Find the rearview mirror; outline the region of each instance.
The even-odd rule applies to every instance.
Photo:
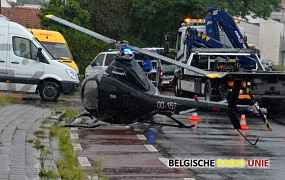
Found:
[[[38,48],[37,55],[38,59],[39,57],[39,60],[42,55],[42,48]]]
[[[38,48],[37,56],[37,60],[40,62],[49,64],[48,63],[48,62],[46,58],[45,57],[42,52],[42,48]]]
[[[92,62],[91,65],[93,67],[97,66],[96,62]]]

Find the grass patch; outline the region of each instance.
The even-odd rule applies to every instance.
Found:
[[[0,94],[0,106],[11,104],[21,103],[19,102],[21,102],[21,98],[15,95],[6,95]]]
[[[54,110],[54,114],[55,116],[57,112],[58,113],[64,112],[63,116],[61,117],[61,121],[62,120],[67,123],[69,123],[73,121],[80,113],[80,109],[79,108],[71,107],[56,107]]]
[[[56,180],[58,179],[58,176],[56,172],[50,170],[42,169],[41,169],[39,173],[39,175],[41,178],[41,179]]]
[[[30,139],[26,141],[27,143],[31,144],[35,141],[32,139]]]
[[[50,136],[53,137],[58,138],[59,142],[59,148],[61,153],[63,157],[63,159],[58,161],[57,164],[58,170],[60,177],[64,180],[83,180],[87,179],[85,174],[78,163],[76,153],[74,152],[70,137],[70,130],[66,128],[54,127],[50,129]]]
[[[52,170],[46,169],[45,164],[46,166],[46,162],[48,159],[49,154],[50,156],[50,152],[46,146],[42,144],[41,140],[38,138],[37,138],[33,140],[29,140],[33,143],[33,147],[39,151],[40,151],[40,157],[39,157],[41,169],[40,170],[39,175],[41,178],[42,179],[56,180],[58,177],[57,173],[56,172]]]
[[[72,119],[77,117],[80,113],[80,111],[78,109],[74,108],[65,108],[64,111],[65,109],[64,118],[68,119]]]
[[[33,148],[38,149],[36,150],[42,151],[46,148],[45,147],[40,140],[41,139],[36,138],[33,142]]]
[[[45,132],[42,130],[38,130],[34,132],[34,135],[37,137],[41,137],[45,136]]]
[[[101,160],[97,160],[96,162],[95,160],[95,164],[94,168],[95,174],[99,179],[100,180],[108,180],[109,178],[105,176],[104,176],[103,172],[103,168],[102,161]]]

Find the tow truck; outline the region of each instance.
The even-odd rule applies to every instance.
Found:
[[[249,48],[245,39],[237,26],[233,17],[224,10],[210,9],[204,21],[197,21],[205,23],[205,26],[193,26],[193,21],[188,22],[182,24],[178,31],[176,49],[177,52],[176,61],[180,62],[191,68],[190,70],[182,67],[178,67],[175,72],[175,78],[174,82],[176,95],[189,97],[195,95],[202,96],[208,101],[229,101],[228,94],[235,91],[238,98],[237,104],[242,103],[251,104],[257,101],[273,114],[280,112],[280,104],[276,105],[277,101],[279,104],[285,97],[285,74],[281,72],[267,72],[260,60],[257,50]],[[223,31],[229,43],[228,44],[222,43],[220,36],[220,31]]]
[[[212,8],[208,10],[208,15],[203,19],[198,20],[186,18],[185,21],[179,29],[178,31],[176,48],[177,52],[176,60],[186,62],[189,58],[191,53],[192,48],[227,48],[249,49],[246,39],[242,34],[239,29],[234,18],[227,12],[223,10],[215,9]],[[256,65],[260,65],[261,63],[259,58],[256,58],[255,53],[250,56],[243,56],[239,57],[239,62],[242,67],[248,70],[252,70],[257,69]],[[261,65],[259,68],[260,70],[265,71],[264,67]],[[199,24],[204,24],[204,26],[197,26],[197,22]],[[224,32],[225,36],[223,36],[221,32]]]

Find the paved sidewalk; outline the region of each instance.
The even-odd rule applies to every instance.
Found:
[[[26,141],[33,139],[33,133],[40,125],[42,120],[48,115],[49,111],[48,109],[27,105],[10,105],[12,106],[7,106],[0,109],[0,175],[0,179],[11,180],[31,180],[38,179],[39,167],[39,163],[37,159],[38,155],[35,149],[33,149],[32,145]]]

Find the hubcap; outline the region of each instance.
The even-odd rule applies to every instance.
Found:
[[[57,92],[56,88],[52,86],[46,86],[44,89],[43,93],[44,95],[45,96],[50,98],[56,96]]]

